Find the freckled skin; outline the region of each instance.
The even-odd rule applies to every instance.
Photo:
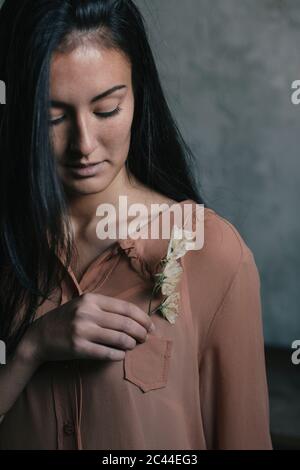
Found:
[[[91,43],[86,43],[67,53],[55,52],[52,57],[50,72],[50,101],[63,102],[65,106],[50,106],[50,122],[64,118],[55,125],[49,124],[50,135],[59,177],[65,189],[69,214],[77,248],[80,254],[75,273],[79,275],[101,251],[115,241],[110,239],[100,240],[96,234],[96,227],[99,220],[96,216],[97,207],[102,203],[111,203],[117,211],[116,229],[127,221],[127,214],[118,215],[119,195],[127,196],[128,206],[139,201],[147,205],[150,213],[150,203],[170,202],[170,199],[144,185],[132,175],[129,181],[125,165],[129,152],[134,109],[134,98],[132,86],[132,68],[129,60],[121,51],[103,48]],[[100,171],[93,176],[86,178],[79,177],[64,165],[78,163],[94,163],[106,160]],[[98,101],[91,103],[91,99],[119,84],[126,86]],[[94,113],[106,113],[115,110],[119,105],[121,112],[108,118],[99,117]]]
[[[51,64],[50,75],[50,100],[66,103],[68,107],[50,107],[50,119],[54,120],[64,116],[64,120],[56,125],[50,125],[50,132],[59,175],[67,192],[71,195],[84,195],[101,192],[109,188],[109,193],[121,193],[126,178],[124,165],[127,158],[130,144],[132,122],[134,111],[134,100],[131,77],[131,64],[121,52],[111,49],[106,49],[91,45],[83,45],[68,53],[54,53]],[[93,177],[87,178],[75,178],[65,164],[83,161],[82,154],[87,156],[84,162],[92,163],[107,160],[102,171]],[[127,85],[123,88],[94,103],[90,103],[92,98],[117,85]],[[104,113],[114,111],[118,106],[122,109],[119,114],[106,118],[99,117],[94,113]]]

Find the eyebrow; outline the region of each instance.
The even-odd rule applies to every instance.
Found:
[[[125,85],[117,85],[111,88],[92,98],[90,102],[91,104],[102,99],[118,90],[123,88],[127,88],[127,86]],[[68,106],[67,104],[61,101],[55,100],[50,100],[50,106],[53,107],[59,107]]]

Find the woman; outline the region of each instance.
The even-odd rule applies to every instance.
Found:
[[[0,337],[7,343],[8,363],[0,369],[0,449],[271,449],[258,275],[253,255],[235,228],[206,205],[204,209],[205,242],[202,249],[189,251],[180,259],[182,274],[178,288],[180,295],[180,312],[173,326],[157,311],[161,298],[154,298],[154,313],[147,315],[154,279],[166,254],[170,239],[148,239],[112,236],[108,240],[97,237],[97,208],[107,203],[119,209],[119,197],[124,196],[130,205],[141,202],[148,209],[153,203],[164,204],[162,213],[171,213],[172,205],[191,204],[193,231],[197,220],[197,205],[205,202],[196,189],[191,170],[191,154],[173,120],[165,100],[140,13],[131,0],[21,0],[17,2],[6,0],[0,14],[1,48],[0,77],[7,85],[6,105],[1,108],[1,314]],[[155,216],[144,217],[142,231],[162,216],[157,211]],[[117,228],[123,228],[130,218],[121,212],[116,220]]]

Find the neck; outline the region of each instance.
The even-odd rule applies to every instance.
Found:
[[[126,220],[127,214],[122,214],[122,221],[119,217],[120,196],[126,197],[128,207],[132,204],[138,202],[145,202],[146,195],[145,194],[146,188],[131,175],[130,182],[126,171],[121,171],[109,187],[99,192],[91,194],[73,194],[67,196],[67,200],[70,219],[76,233],[81,232],[95,225],[98,219],[97,220],[96,212],[99,205],[104,204],[109,204],[114,207],[117,219],[116,222],[118,224]]]

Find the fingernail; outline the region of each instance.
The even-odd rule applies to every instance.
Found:
[[[150,330],[148,331],[152,332],[155,331],[155,325],[152,323],[150,327]]]

